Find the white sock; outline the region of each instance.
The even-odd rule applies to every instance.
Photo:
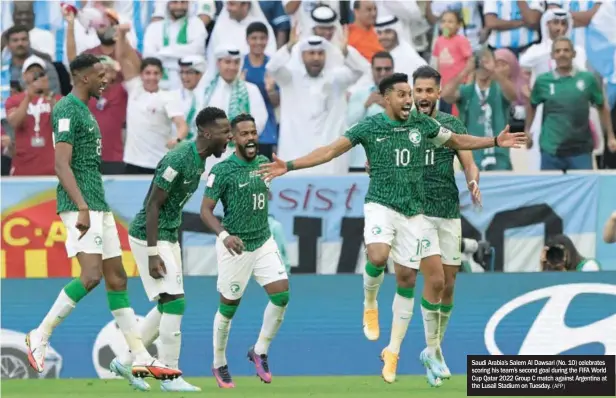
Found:
[[[443,341],[445,333],[451,314],[451,310],[445,312],[441,311],[439,311],[439,344]]]
[[[42,336],[44,341],[47,341],[51,335],[53,330],[68,316],[75,307],[76,303],[66,295],[64,289],[62,289],[56,300],[47,314],[39,326],[38,329]]]
[[[269,301],[264,312],[262,327],[256,344],[255,345],[254,350],[257,355],[267,354],[271,342],[276,335],[282,323],[286,309],[286,306],[282,307],[275,305]]]
[[[144,345],[146,348],[152,344],[159,335],[159,327],[162,315],[159,311],[158,307],[154,307],[138,325],[140,334]],[[134,357],[130,351],[128,349],[118,357],[119,361],[125,366],[131,366],[134,361]]]
[[[431,355],[435,355],[440,342],[439,335],[439,322],[440,314],[438,308],[438,304],[429,303],[425,298],[422,298],[421,312],[422,312],[426,343],[427,347],[427,352]],[[429,309],[425,307],[436,306],[437,309]]]
[[[213,331],[214,367],[217,368],[227,365],[226,350],[231,324],[231,319],[226,318],[217,310],[215,317],[213,327]]]
[[[396,293],[393,302],[392,308],[393,312],[393,316],[391,333],[390,342],[388,346],[388,350],[396,354],[399,354],[401,345],[407,331],[413,312],[414,298],[406,298]]]
[[[162,362],[174,369],[178,369],[179,359],[181,347],[181,325],[182,315],[163,313],[160,322],[160,327],[161,351],[160,358]]]
[[[114,317],[118,326],[122,332],[126,340],[129,349],[134,356],[136,361],[141,362],[146,362],[152,359],[151,357],[145,348],[138,330],[136,318],[133,308],[122,308],[112,311]]]
[[[384,279],[384,272],[377,277],[373,277],[367,274],[364,267],[363,275],[364,295],[364,309],[377,309],[378,307],[377,298],[379,289]]]

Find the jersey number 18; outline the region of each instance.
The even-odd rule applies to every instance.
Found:
[[[264,209],[266,201],[265,195],[264,193],[260,193],[258,194],[252,194],[253,200],[253,210],[260,210]]]

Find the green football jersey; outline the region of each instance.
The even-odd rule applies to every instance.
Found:
[[[433,119],[422,114],[413,111],[407,120],[402,122],[391,120],[384,112],[364,119],[349,129],[344,135],[351,141],[353,146],[360,144],[364,147],[370,166],[370,182],[367,194],[365,198],[366,203],[377,203],[410,217],[424,212],[424,174],[425,152],[427,141],[432,140],[436,146],[441,145],[449,139],[451,132],[444,129]]]
[[[584,71],[579,71],[570,76],[560,76],[552,71],[538,76],[532,90],[531,97],[531,105],[535,107],[543,102],[543,118],[539,143],[541,150],[555,156],[572,156],[592,152],[594,145],[589,123],[589,112],[590,104],[602,106],[604,102],[603,92],[592,73]]]
[[[459,201],[459,193],[455,179],[454,165],[455,150],[447,147],[437,147],[428,142],[425,152],[425,170],[424,183],[425,195],[424,214],[427,216],[451,219],[460,218]],[[459,119],[447,113],[437,111],[435,118],[442,126],[449,130],[454,131],[458,134],[467,134],[466,128]]]
[[[157,166],[152,183],[144,201],[143,207],[132,222],[129,229],[129,235],[141,240],[147,240],[146,227],[146,209],[149,196],[154,184],[169,194],[161,208],[158,221],[158,240],[174,243],[178,241],[178,233],[182,219],[182,210],[184,206],[198,188],[201,177],[205,169],[205,161],[198,154],[195,142],[183,142],[166,154]]]
[[[52,111],[52,123],[54,135],[54,145],[60,142],[65,142],[73,146],[71,166],[78,187],[86,203],[91,211],[110,211],[109,207],[105,199],[102,176],[100,169],[102,145],[102,139],[99,127],[97,122],[85,103],[70,93],[69,95],[59,100]],[[58,183],[57,190],[57,212],[78,211],[77,205],[72,201],[62,185]]]
[[[229,234],[239,237],[244,243],[246,251],[254,251],[263,245],[271,236],[268,219],[269,185],[265,183],[257,173],[260,164],[271,162],[265,156],[259,155],[249,163],[232,154],[229,158],[213,167],[208,177],[205,193],[205,196],[215,201],[221,200],[224,209],[223,226]]]

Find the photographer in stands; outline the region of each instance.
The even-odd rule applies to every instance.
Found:
[[[541,267],[542,271],[601,271],[601,266],[596,260],[583,257],[577,250],[570,238],[565,235],[555,235],[548,238],[546,245],[543,249],[540,257]]]

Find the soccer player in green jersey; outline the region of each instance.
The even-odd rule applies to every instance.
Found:
[[[480,204],[479,177],[479,170],[474,161],[472,152],[461,150],[457,151],[447,147],[436,147],[428,142],[425,150],[424,165],[424,187],[425,191],[424,214],[426,223],[420,268],[426,279],[421,302],[421,306],[427,349],[419,355],[427,370],[428,383],[433,386],[439,386],[442,382],[440,378],[435,377],[430,365],[430,359],[435,358],[441,363],[443,377],[448,378],[450,374],[443,357],[440,344],[443,338],[453,306],[453,293],[456,274],[461,264],[461,227],[459,194],[453,165],[455,155],[460,161],[465,173],[468,188],[476,205]],[[440,94],[441,74],[431,67],[424,66],[417,69],[413,75],[413,93],[415,109],[439,122],[444,128],[466,135],[466,129],[460,120],[449,114],[438,111],[436,107]]]
[[[147,315],[141,325],[141,336],[147,347],[160,335],[161,347],[159,358],[173,369],[179,369],[178,365],[181,345],[181,323],[185,308],[181,247],[178,241],[178,233],[182,219],[182,209],[197,189],[205,169],[205,161],[208,156],[220,157],[224,152],[231,137],[230,125],[224,110],[212,107],[207,107],[199,112],[196,118],[197,136],[194,141],[182,143],[166,154],[159,163],[142,208],[131,223],[129,230],[129,243],[136,262],[143,285],[149,300],[159,303]],[[115,373],[128,379],[133,387],[140,390],[149,390],[149,386],[141,379],[132,380],[127,374],[126,370],[132,359],[129,352],[111,362],[110,369]],[[164,391],[176,391],[180,392],[201,391],[198,387],[191,385],[180,376],[176,379],[163,381],[160,388]]]
[[[99,170],[101,159],[101,134],[97,123],[87,106],[90,97],[98,97],[107,83],[103,66],[95,55],[83,54],[76,57],[70,65],[73,82],[73,91],[57,103],[51,115],[55,137],[55,167],[59,183],[57,189],[57,210],[67,230],[66,249],[69,257],[77,257],[81,268],[81,276],[65,286],[41,324],[27,335],[26,340],[30,365],[42,373],[49,339],[54,328],[60,324],[80,301],[105,278],[109,307],[133,354],[132,372],[135,376],[162,379],[178,377],[182,373],[150,357],[137,331],[137,321],[126,290],[127,278],[122,262],[122,250],[113,215],[105,199],[102,176]]]
[[[391,383],[395,381],[400,347],[412,315],[416,271],[419,267],[425,223],[424,212],[424,165],[426,141],[431,141],[437,146],[445,145],[453,149],[476,149],[492,147],[496,145],[511,147],[524,145],[526,141],[525,133],[511,134],[507,128],[496,138],[454,134],[429,117],[417,112],[411,113],[412,103],[412,92],[407,75],[397,73],[382,80],[378,87],[387,105],[385,112],[364,119],[349,129],[346,134],[329,145],[321,147],[301,158],[286,162],[275,157],[274,162],[262,166],[262,174],[267,181],[293,170],[313,167],[327,162],[347,152],[355,145],[361,144],[365,148],[371,171],[371,177],[364,208],[365,219],[364,238],[368,259],[364,274],[364,333],[369,340],[376,340],[379,336],[378,311],[376,297],[383,278],[383,272],[390,254],[394,261],[397,285],[393,306],[394,315],[389,346],[381,352],[384,363],[382,374],[385,381]]]
[[[265,156],[257,155],[258,135],[253,117],[247,114],[241,114],[231,121],[236,146],[235,153],[229,158],[213,167],[208,177],[201,209],[201,218],[218,236],[216,243],[218,270],[217,290],[220,294],[220,305],[214,319],[213,334],[214,357],[212,371],[220,388],[233,388],[234,384],[227,365],[226,348],[232,319],[251,276],[264,288],[270,299],[264,313],[262,328],[255,345],[248,350],[248,359],[254,363],[258,377],[265,383],[271,383],[272,377],[269,367],[268,354],[269,346],[281,325],[289,298],[289,286],[287,273],[276,243],[271,234],[268,221],[269,184],[258,177],[259,166],[270,161]],[[218,201],[222,202],[224,213],[222,225],[212,213]]]

